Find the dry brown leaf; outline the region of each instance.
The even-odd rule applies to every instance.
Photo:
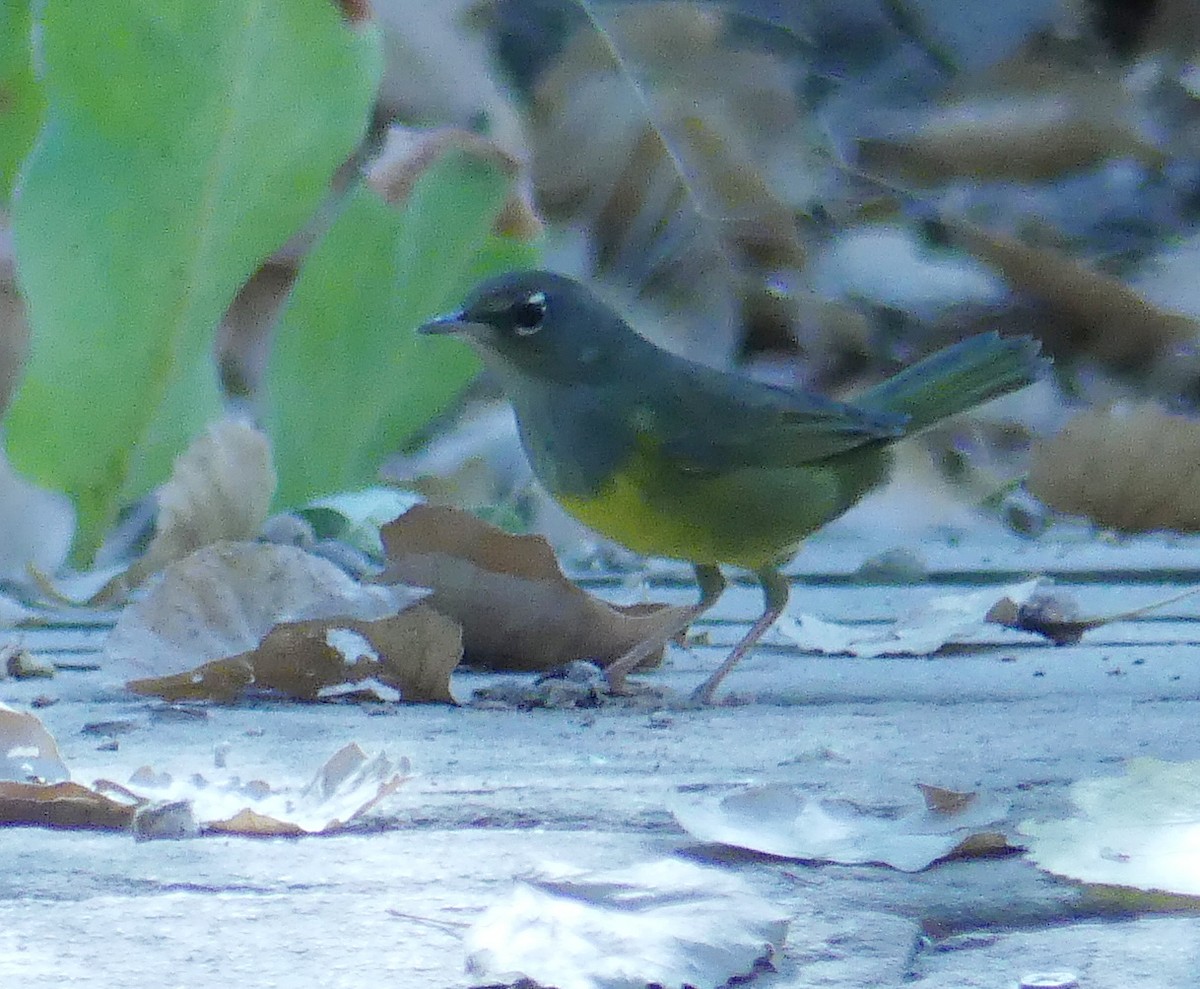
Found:
[[[589,17],[555,62],[539,79],[529,118],[536,202],[548,215],[587,231],[599,274],[614,284],[635,289],[638,301],[667,323],[664,331],[679,347],[727,357],[737,348],[743,291],[765,282],[767,273],[802,265],[805,252],[795,226],[794,203],[811,189],[813,139],[797,99],[792,69],[772,54],[736,45],[723,15],[700,5],[656,3],[611,10],[589,7]]]
[[[271,343],[271,331],[296,278],[297,264],[291,257],[273,257],[261,266],[240,289],[226,312],[218,330],[215,351],[219,375],[224,393],[235,398],[246,398],[256,395],[269,358]]]
[[[455,703],[449,687],[450,675],[462,656],[460,629],[454,622],[426,606],[417,605],[396,616],[377,620],[324,619],[281,624],[272,629],[255,650],[205,664],[194,670],[165,677],[136,680],[126,684],[134,693],[161,697],[169,701],[204,700],[229,704],[251,691],[311,702],[346,684],[376,683],[396,692],[406,702]]]
[[[204,825],[204,832],[264,837],[297,837],[306,834],[305,830],[298,825],[259,813],[249,808],[245,808],[227,820],[208,822]]]
[[[970,816],[981,801],[980,793],[968,791],[955,791],[934,785],[918,783],[918,787],[925,802],[926,808],[933,820],[952,824],[956,818]],[[942,858],[967,858],[987,856],[1010,850],[1012,847],[1003,833],[998,831],[982,831],[968,835]]]
[[[1101,526],[1129,533],[1165,530],[1190,533],[1200,531],[1200,422],[1181,416],[1168,414],[1150,404],[1123,410],[1089,410],[1076,414],[1055,438],[1034,442],[1028,486],[1032,493],[1051,508],[1070,514],[1084,516]]]
[[[267,517],[277,481],[270,445],[266,435],[245,421],[227,417],[216,422],[176,460],[171,476],[158,492],[158,513],[155,535],[143,557],[132,566],[126,577],[134,587],[167,565],[207,545],[224,540],[250,540],[257,537]]]
[[[1060,320],[1059,336],[1046,335],[1041,342],[1052,357],[1085,355],[1124,370],[1144,370],[1176,346],[1200,337],[1200,325],[1192,318],[1156,307],[1135,290],[1050,249],[1026,245],[1014,239],[955,221],[945,221],[941,226],[952,242],[995,269],[1014,290],[1036,299]]]
[[[388,130],[384,147],[368,168],[365,181],[390,204],[402,204],[408,197],[417,181],[430,166],[447,154],[458,153],[488,163],[515,180],[522,174],[521,163],[510,153],[488,138],[472,132],[452,127],[422,129],[394,126]],[[531,241],[542,233],[542,224],[533,209],[524,183],[513,191],[496,220],[494,227],[495,234]]]
[[[73,782],[42,784],[2,781],[0,785],[0,825],[18,825],[73,829],[127,830],[131,825],[137,808],[133,805],[119,802]]]
[[[934,785],[918,783],[917,786],[923,797],[926,807],[930,812],[948,817],[963,813],[978,801],[978,794],[974,792],[954,791]]]
[[[546,670],[582,658],[606,665],[672,624],[683,609],[649,605],[624,610],[592,597],[564,577],[548,543],[539,536],[513,536],[465,512],[450,507],[418,505],[381,530],[388,566],[378,581],[416,584],[433,590],[426,603],[462,625],[464,658],[473,665],[509,670]]]
[[[945,857],[957,859],[966,858],[976,858],[996,855],[1000,853],[1018,850],[1018,846],[1011,845],[1005,833],[994,831],[980,833],[967,837]]]
[[[917,123],[913,133],[893,138],[866,139],[858,142],[862,165],[915,183],[930,184],[965,178],[988,180],[1037,181],[1057,178],[1113,159],[1132,158],[1150,167],[1161,167],[1166,156],[1140,133],[1136,125],[1134,100],[1119,73],[1109,65],[1078,64],[1077,54],[1035,42],[986,72],[974,74]]]
[[[1038,588],[1026,600],[1018,602],[1006,596],[998,601],[987,613],[986,620],[1007,627],[1043,635],[1057,645],[1071,645],[1077,643],[1086,632],[1115,622],[1128,621],[1200,592],[1200,588],[1192,588],[1178,594],[1152,602],[1137,608],[1102,616],[1082,617],[1074,600],[1061,591]]]

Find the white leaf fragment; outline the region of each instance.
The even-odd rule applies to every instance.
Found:
[[[489,908],[466,935],[469,973],[510,983],[522,978],[563,989],[644,989],[645,985],[715,987],[752,972],[757,962],[768,957],[783,943],[789,920],[786,910],[758,896],[738,877],[680,860],[664,859],[619,870],[592,873],[556,865],[519,881],[510,896]]]
[[[988,613],[997,602],[1006,598],[1018,605],[1028,600],[1040,588],[1040,580],[1031,580],[1019,584],[963,594],[938,596],[889,626],[881,627],[831,623],[810,615],[784,616],[776,626],[780,633],[803,649],[828,654],[846,654],[863,657],[894,655],[924,656],[932,654],[947,644],[977,641],[996,641],[997,637],[1033,638],[1032,632],[1004,631],[987,619]]]
[[[845,801],[815,798],[792,786],[768,785],[748,788],[723,797],[680,800],[671,809],[680,825],[698,840],[794,859],[849,864],[882,863],[905,872],[919,871],[956,850],[965,840],[989,828],[1006,815],[1009,804],[990,795],[972,798],[960,812],[950,814],[934,811],[923,805],[899,817],[868,813]]]
[[[1029,854],[1039,867],[1054,874],[1091,883],[1200,897],[1200,761],[1174,763],[1148,758],[1131,759],[1123,776],[1085,780],[1074,783],[1069,791],[1078,813],[1057,821],[1023,821],[1019,830],[1030,838]]]
[[[235,777],[224,781],[205,779],[196,774],[157,775],[145,768],[128,784],[131,791],[143,795],[158,804],[187,803],[201,830],[240,830],[228,826],[248,811],[260,820],[292,828],[298,833],[327,834],[339,831],[372,811],[382,800],[396,791],[410,774],[407,759],[394,764],[383,751],[369,758],[357,744],[349,743],[331,757],[305,787],[269,786],[259,780],[244,784]],[[242,833],[280,833],[248,828]]]

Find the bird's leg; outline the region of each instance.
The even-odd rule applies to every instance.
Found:
[[[789,580],[772,567],[765,567],[756,573],[763,591],[764,603],[764,612],[731,651],[719,668],[691,694],[691,700],[704,705],[711,703],[716,690],[727,675],[775,622],[786,608],[790,590]]]
[[[717,566],[708,564],[694,564],[694,570],[700,590],[700,599],[696,604],[684,610],[675,622],[639,643],[607,667],[605,671],[610,690],[614,693],[624,692],[626,676],[645,661],[655,650],[664,647],[667,642],[691,625],[693,621],[712,606],[720,597],[726,586],[726,581]]]

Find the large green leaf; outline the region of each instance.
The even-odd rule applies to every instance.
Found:
[[[13,206],[19,276],[30,307],[32,336],[29,366],[8,421],[9,450],[18,467],[39,481],[72,494],[80,513],[79,555],[90,555],[123,498],[142,493],[166,476],[172,458],[215,410],[220,400],[210,353],[214,328],[239,287],[262,260],[308,218],[326,192],[330,178],[364,134],[380,71],[379,42],[374,29],[346,24],[332,0],[108,0],[99,8],[88,0],[52,0],[41,23],[48,117]]]
[[[278,497],[283,506],[297,506],[325,493],[358,487],[376,480],[380,457],[409,441],[457,396],[479,367],[474,356],[458,341],[418,337],[414,328],[433,314],[458,305],[468,287],[480,277],[506,269],[529,266],[536,260],[532,245],[492,234],[493,224],[510,191],[510,180],[497,167],[463,153],[450,153],[425,172],[399,210],[389,206],[364,185],[350,194],[339,217],[306,261],[278,327],[269,372],[270,423],[280,481]]]
[[[31,149],[42,115],[44,99],[33,72],[30,7],[28,0],[4,0],[0,5],[0,206],[7,201],[19,165]]]

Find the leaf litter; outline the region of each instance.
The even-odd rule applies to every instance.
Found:
[[[178,779],[145,765],[134,773],[127,785],[99,779],[92,788],[72,781],[52,736],[36,717],[0,705],[0,740],[5,746],[6,760],[0,771],[0,824],[72,829],[132,830],[141,838],[168,838],[210,833],[255,836],[329,834],[362,825],[411,775],[407,759],[394,763],[383,751],[370,758],[356,743],[347,744],[326,761],[305,786],[273,785],[261,780],[242,781],[235,776],[212,781],[197,773]]]
[[[1005,587],[934,597],[890,624],[879,627],[830,622],[811,615],[785,616],[776,624],[780,634],[802,649],[825,654],[844,654],[862,657],[899,656],[928,656],[952,646],[973,643],[996,643],[999,628],[1036,635],[1059,646],[1077,644],[1087,632],[1118,622],[1128,621],[1200,592],[1199,587],[1126,611],[1100,616],[1081,616],[1076,601],[1042,577]]]
[[[772,274],[803,265],[804,249],[794,217],[795,202],[811,192],[816,128],[809,128],[797,97],[793,67],[770,52],[737,42],[728,15],[693,4],[655,3],[615,9],[579,1],[583,22],[533,88],[529,133],[533,177],[538,204],[548,217],[585,232],[600,280],[632,288],[639,304],[651,310],[678,343],[727,363],[737,348],[744,300],[765,292]]]

